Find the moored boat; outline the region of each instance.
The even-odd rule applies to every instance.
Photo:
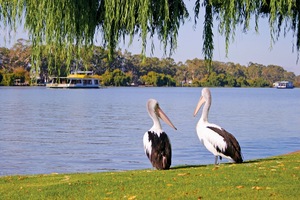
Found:
[[[294,88],[293,82],[289,81],[279,81],[273,84],[277,89],[290,89]]]
[[[79,88],[84,89],[96,88],[100,88],[99,79],[94,75],[92,71],[76,71],[65,77],[58,77],[52,78],[50,82],[46,84],[46,87],[51,88],[66,88],[75,89]]]

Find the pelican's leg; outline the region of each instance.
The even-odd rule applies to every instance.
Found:
[[[218,156],[215,156],[215,165],[218,165]]]

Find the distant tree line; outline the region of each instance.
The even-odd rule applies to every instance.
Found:
[[[94,46],[93,50],[86,54],[86,58],[82,58],[82,60],[72,60],[71,65],[67,67],[63,59],[55,58],[49,63],[49,55],[45,56],[47,52],[42,55],[39,69],[31,68],[31,53],[32,49],[30,44],[27,40],[19,39],[15,45],[10,49],[2,47],[0,49],[0,85],[8,86],[11,85],[28,85],[47,82],[51,77],[60,76],[65,76],[72,70],[92,70],[96,74],[100,75],[100,81],[103,86],[128,86],[139,85],[162,86],[191,86],[230,87],[271,87],[274,82],[284,80],[293,81],[295,86],[300,87],[300,76],[296,76],[293,72],[289,72],[279,66],[273,65],[266,66],[259,64],[250,62],[248,66],[244,66],[230,62],[225,63],[223,62],[213,61],[211,68],[208,68],[206,62],[200,59],[187,60],[185,63],[181,62],[176,63],[173,58],[168,58],[144,57],[140,55],[133,55],[129,52],[116,51],[112,60],[108,59],[108,51],[102,47]]]

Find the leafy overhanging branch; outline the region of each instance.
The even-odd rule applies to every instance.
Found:
[[[85,51],[81,50],[92,48],[96,30],[99,31],[103,40],[103,44],[110,50],[109,59],[111,59],[114,49],[116,49],[122,37],[130,35],[130,44],[134,36],[138,35],[141,39],[142,46],[141,53],[145,54],[148,38],[152,38],[156,35],[163,44],[165,52],[167,54],[167,48],[171,55],[176,48],[178,32],[181,25],[189,15],[183,0],[53,0],[49,1],[23,0],[0,0],[0,19],[4,27],[8,27],[12,30],[15,30],[18,23],[24,18],[25,22],[25,27],[28,31],[33,45],[33,51],[32,60],[34,65],[38,67],[40,58],[43,53],[51,54],[54,61],[59,59],[66,60],[66,64],[70,64],[71,59],[80,59]],[[300,43],[300,1],[294,0],[195,0],[195,21],[196,23],[202,6],[205,12],[204,16],[203,35],[204,41],[202,51],[206,60],[210,63],[213,57],[214,42],[213,41],[213,27],[215,20],[218,24],[218,31],[225,36],[225,50],[227,55],[230,42],[234,39],[236,28],[238,26],[243,26],[244,31],[248,31],[251,18],[255,17],[255,30],[258,30],[258,23],[260,18],[268,17],[269,21],[271,40],[271,45],[278,40],[282,30],[284,35],[291,30],[296,41],[296,50],[299,57]],[[152,52],[154,47],[152,42],[152,48]]]
[[[244,32],[249,31],[250,21],[253,17],[255,20],[255,29],[258,33],[258,23],[260,18],[268,18],[269,22],[271,41],[271,47],[278,40],[283,27],[284,37],[289,30],[292,31],[296,40],[296,51],[299,58],[300,42],[300,1],[294,0],[202,0],[196,0],[194,10],[195,18],[195,24],[198,21],[201,7],[204,7],[205,14],[204,15],[204,23],[203,40],[204,38],[203,51],[206,60],[211,60],[213,55],[208,49],[213,50],[213,32],[211,31],[213,26],[211,19],[213,16],[218,24],[218,30],[220,34],[224,35],[225,39],[225,46],[226,56],[228,53],[229,45],[234,39],[237,26],[242,26]],[[213,14],[211,14],[211,9],[213,9]]]

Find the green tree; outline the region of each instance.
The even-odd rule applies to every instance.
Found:
[[[283,79],[285,80],[292,81],[296,79],[296,77],[294,73],[292,72],[288,72],[284,71],[283,75]]]
[[[20,79],[21,84],[22,83],[26,83],[29,84],[30,82],[30,76],[28,71],[27,71],[22,67],[18,67],[13,70],[14,78],[16,79]]]
[[[172,87],[176,86],[176,80],[170,75],[166,75],[165,78],[165,86],[172,86]]]
[[[130,80],[131,81],[129,76],[128,76],[119,69],[115,69],[112,74],[113,81],[113,85],[116,86],[127,86],[130,84]]]
[[[253,79],[249,81],[249,86],[254,87],[269,87],[271,86],[269,82],[263,78],[261,77],[259,78]]]
[[[188,79],[192,80],[196,79],[201,80],[205,75],[209,73],[207,66],[204,60],[201,60],[196,58],[192,60],[188,60],[184,63],[187,65],[188,75],[187,73]]]
[[[299,75],[295,77],[294,86],[296,87],[300,87],[300,75]]]
[[[206,75],[205,76],[205,77],[201,79],[198,85],[199,86],[204,87],[211,86],[210,83],[208,74]]]
[[[256,79],[260,77],[261,77],[262,70],[263,66],[255,63],[249,63],[249,66],[247,68],[247,78],[250,79]]]
[[[158,73],[157,73],[153,71],[149,71],[147,75],[143,75],[141,78],[141,81],[146,85],[150,85],[157,86],[158,78]]]
[[[129,85],[131,81],[131,77],[130,74],[126,74],[119,69],[116,69],[111,72],[108,70],[104,71],[106,72],[101,76],[101,80],[102,80],[101,84],[107,86],[127,86]]]
[[[227,86],[232,87],[240,87],[240,85],[238,85],[236,79],[233,75],[227,74],[226,78]]]
[[[209,85],[212,86],[216,87],[220,86],[224,86],[225,85],[224,81],[225,75],[223,74],[218,75],[216,72],[211,72],[213,73],[210,73],[208,80],[209,81]]]
[[[22,39],[18,39],[17,41],[10,50],[9,55],[10,53],[10,62],[12,67],[17,67],[22,66],[25,68],[27,68],[30,62],[31,52],[32,54],[31,48],[30,41]]]
[[[15,77],[13,73],[6,72],[2,74],[4,75],[3,76],[1,84],[5,86],[12,86],[14,83]]]
[[[153,71],[149,72],[148,73],[148,74],[141,77],[142,82],[147,85],[158,86],[158,87],[163,86],[176,86],[176,83],[174,78],[173,78],[169,75],[165,75],[161,73],[157,73]]]
[[[1,84],[1,83],[3,79],[3,73],[1,69],[0,72],[0,86]]]
[[[105,72],[101,77],[101,85],[108,86],[112,86],[113,84],[113,76],[111,72],[108,71],[110,70],[106,70]]]
[[[237,81],[237,82],[236,86],[239,87],[248,87],[249,85],[249,83],[247,81],[245,77],[238,77],[236,81]]]
[[[273,65],[270,65],[262,69],[262,77],[267,81],[268,81],[271,86],[275,81],[283,80],[281,79],[283,79],[285,70],[282,67]]]
[[[177,65],[175,77],[176,83],[177,81],[178,86],[182,86],[187,85],[188,81],[188,75],[187,77],[188,71],[186,65],[185,65],[181,62],[180,61]]]
[[[10,51],[9,49],[4,47],[0,47],[0,68],[4,68],[8,69],[9,66],[6,65],[9,64],[10,60]]]

